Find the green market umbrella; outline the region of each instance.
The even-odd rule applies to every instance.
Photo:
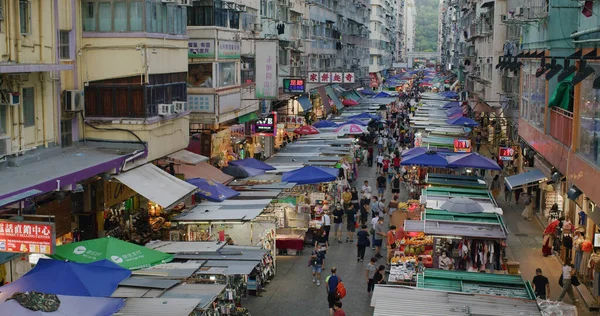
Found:
[[[58,260],[67,260],[80,263],[90,263],[105,259],[111,261],[124,268],[132,270],[147,268],[155,265],[169,262],[173,260],[172,255],[120,240],[116,238],[105,237],[96,239],[79,242],[63,245],[56,247],[55,253],[51,257]]]

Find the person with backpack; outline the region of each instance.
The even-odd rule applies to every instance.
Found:
[[[341,278],[337,274],[337,268],[332,266],[331,270],[331,274],[326,280],[327,298],[329,306],[330,311],[330,315],[333,316],[334,312],[334,304],[338,301],[345,296],[345,288],[343,289],[343,293],[339,293],[342,287],[344,287]],[[344,294],[340,296],[339,294]]]

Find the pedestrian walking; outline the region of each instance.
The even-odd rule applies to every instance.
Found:
[[[355,209],[357,209],[357,211],[360,207],[359,202],[359,197],[358,192],[356,188],[357,187],[352,186],[351,191],[350,191],[352,196],[351,201],[351,203],[355,205]]]
[[[562,288],[561,292],[557,300],[558,301],[562,301],[565,295],[568,294],[572,302],[575,303],[579,301],[574,296],[572,285],[578,286],[579,284],[578,280],[577,280],[575,275],[575,271],[572,266],[570,259],[566,259],[564,264],[562,268],[562,273],[560,281],[559,279],[559,284]]]
[[[344,310],[342,308],[342,302],[340,301],[338,301],[334,303],[334,312],[333,316],[346,316],[346,314]]]
[[[536,276],[533,278],[532,283],[536,297],[545,300],[550,296],[550,290],[548,278],[543,275],[541,269],[537,267],[536,272]]]
[[[326,282],[327,296],[328,304],[329,302],[330,315],[333,315],[334,311],[334,304],[338,301],[337,292],[337,287],[340,282],[342,282],[341,278],[337,275],[337,271],[336,267],[332,267],[331,270],[331,275],[327,277]]]
[[[375,257],[381,258],[383,257],[380,252],[381,252],[381,247],[383,242],[383,238],[386,237],[383,226],[384,220],[382,216],[380,216],[377,221],[377,223],[374,228],[374,239],[375,253]]]
[[[385,209],[385,205],[380,201],[379,200],[377,196],[372,196],[372,201],[370,206],[372,214],[372,217],[381,217],[383,220],[383,217]]]
[[[378,259],[376,257],[372,257],[366,267],[367,290],[367,291],[370,295],[371,294],[374,288],[374,283],[375,285],[373,278],[374,277],[378,267],[375,265]]]
[[[509,187],[508,184],[505,183],[504,188],[504,198],[507,205],[510,205],[512,198],[512,192]]]
[[[333,217],[334,225],[333,223],[334,236],[335,240],[336,240],[340,243],[342,243],[341,238],[342,240],[342,232],[343,220],[344,212],[341,206],[342,205],[337,205],[336,208],[333,213]]]
[[[367,158],[368,166],[371,167],[373,166],[373,148],[371,145],[368,149],[368,154]]]
[[[378,194],[380,198],[383,198],[384,194],[386,190],[387,183],[387,179],[385,177],[384,173],[380,173],[376,180],[377,186]]]
[[[367,203],[361,203],[360,213],[360,217],[359,221],[361,225],[365,225],[367,224],[369,209],[370,211],[370,205],[367,201]]]
[[[326,211],[323,215],[321,219],[321,222],[324,230],[326,234],[326,241],[328,242],[329,240],[329,236],[331,228],[331,221],[330,212],[328,211]]]
[[[350,188],[345,188],[344,192],[342,194],[343,208],[346,209],[347,209],[351,202],[352,198],[352,193],[350,192]]]
[[[372,189],[368,181],[364,181],[364,183],[361,189],[362,200],[363,199],[370,199],[372,194]]]
[[[321,278],[322,270],[324,266],[325,262],[325,253],[321,251],[320,246],[321,248],[320,244],[317,244],[315,250],[311,253],[310,262],[310,266],[312,270],[313,279],[312,282],[319,286]]]
[[[383,167],[383,163],[384,157],[381,151],[380,151],[377,156],[376,158],[377,166],[377,171],[375,172],[379,173],[381,172]]]
[[[371,225],[370,234],[372,237],[372,250],[375,250],[375,228],[378,223],[379,219],[379,215],[377,214],[375,215],[374,215],[371,221]]]
[[[498,174],[496,174],[492,180],[491,182],[490,189],[492,192],[492,194],[496,200],[500,192],[501,187],[500,182],[500,178]]]
[[[481,135],[479,134],[478,133],[475,139],[476,150],[479,154],[481,146],[482,142],[481,143],[482,138],[481,140]]]
[[[391,182],[391,188],[392,194],[399,194],[400,190],[401,181],[401,177],[398,170],[394,175]]]
[[[377,269],[377,270],[373,277],[373,287],[374,289],[374,285],[381,284],[385,284],[385,265],[380,265]]]
[[[366,248],[370,246],[369,234],[367,231],[368,226],[364,224],[363,224],[357,234],[357,262],[360,261],[364,261],[364,257],[366,249]]]
[[[320,247],[320,251],[326,253],[329,245],[328,243],[326,231],[323,229],[324,230],[320,230],[315,239],[315,249],[318,244]]]
[[[521,199],[521,203],[525,204],[525,208],[521,214],[524,220],[532,220],[533,214],[533,204],[532,197],[529,193],[525,192],[520,194]]]
[[[353,204],[350,204],[348,208],[347,210],[346,208],[346,221],[347,227],[346,242],[354,242],[353,237],[354,239],[354,234],[356,231],[357,215],[357,210],[355,209]]]

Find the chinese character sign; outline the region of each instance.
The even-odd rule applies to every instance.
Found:
[[[256,78],[255,99],[276,99],[278,96],[278,88],[277,71],[276,67],[277,63],[277,53],[278,41],[256,41]]]
[[[193,112],[214,113],[215,111],[214,103],[215,103],[215,95],[208,95],[188,94],[187,99],[188,108]]]
[[[331,82],[334,83],[342,83],[343,81],[343,73],[339,72],[332,72],[331,75]]]
[[[55,229],[54,223],[28,222],[20,222],[4,220],[0,220],[0,252],[31,253],[37,253],[49,255],[53,253],[55,245]]]
[[[188,43],[188,58],[198,58],[215,59],[215,41],[212,39],[199,39],[197,40],[190,40]]]
[[[346,83],[354,83],[355,81],[354,73],[352,72],[345,72],[343,76],[343,82]]]
[[[327,83],[331,82],[331,73],[327,72],[320,72],[319,75],[319,82],[322,83]]]
[[[218,58],[221,59],[239,59],[241,54],[241,46],[240,42],[234,41],[219,41],[219,47]]]
[[[319,81],[319,73],[317,72],[309,72],[308,75],[308,80],[306,80],[310,83],[318,83]]]
[[[303,79],[290,79],[284,78],[283,81],[283,92],[286,93],[304,93],[305,91],[305,80]]]

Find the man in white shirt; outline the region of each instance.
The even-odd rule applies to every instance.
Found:
[[[377,173],[380,173],[382,171],[383,167],[383,163],[384,157],[382,153],[382,151],[380,151],[377,156],[376,158],[377,168]]]
[[[374,233],[376,225],[378,224],[379,217],[378,215],[374,217],[373,217],[371,221],[371,232],[372,238],[371,245],[373,250],[375,250],[375,233]]]
[[[363,198],[364,200],[367,195],[370,196],[367,198],[370,198],[371,193],[372,195],[372,190],[371,186],[370,186],[368,181],[364,181],[364,183],[361,189],[362,198]]]
[[[331,219],[329,213],[329,211],[326,211],[323,215],[321,219],[321,222],[323,226],[326,236],[327,244],[329,241],[329,237],[331,226]]]

